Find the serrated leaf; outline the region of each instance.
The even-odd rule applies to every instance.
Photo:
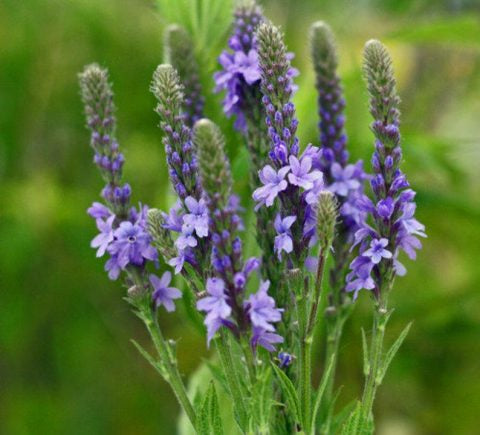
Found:
[[[410,329],[412,322],[410,322],[402,331],[397,339],[388,351],[384,359],[380,373],[378,381],[379,385],[381,383],[384,377],[386,372],[394,357],[397,352],[405,339]]]
[[[362,326],[361,331],[362,339],[363,359],[363,372],[365,377],[368,376],[369,370],[370,372],[369,355],[368,345],[367,343],[365,331],[364,330]]]
[[[316,393],[313,410],[311,426],[311,434],[315,434],[316,419],[325,390],[327,386],[330,381],[330,378],[333,372],[332,368],[334,364],[335,359],[335,355],[332,355],[330,361],[320,384]]]
[[[200,408],[197,413],[197,430],[200,435],[223,435],[223,430],[219,408],[217,395],[213,381],[212,380],[206,393],[205,398]]]
[[[282,370],[272,362],[272,366],[278,379],[280,383],[281,388],[286,397],[288,406],[291,408],[294,417],[297,422],[302,423],[301,413],[300,409],[300,405],[297,393],[295,387],[292,382]]]
[[[362,409],[361,402],[357,401],[354,410],[352,411],[342,429],[341,435],[359,435],[359,429],[361,417]]]
[[[334,434],[338,433],[340,429],[344,424],[346,420],[352,412],[356,404],[356,401],[353,401],[348,404],[337,414],[333,417],[330,427],[330,429],[329,433],[333,433]]]

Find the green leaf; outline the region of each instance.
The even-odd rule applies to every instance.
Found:
[[[381,383],[390,364],[401,345],[405,339],[410,329],[412,322],[410,322],[404,329],[388,351],[384,359],[379,375],[378,384]]]
[[[281,388],[286,398],[288,406],[290,407],[294,417],[298,423],[302,423],[301,413],[299,399],[295,387],[292,382],[282,370],[272,362],[272,366],[278,379],[280,383]]]
[[[197,413],[197,430],[200,435],[223,435],[223,430],[216,391],[213,381],[211,381],[204,400],[200,408]]]
[[[335,359],[335,355],[331,355],[330,361],[322,379],[321,383],[318,388],[315,399],[314,404],[311,425],[311,434],[315,435],[315,426],[317,414],[320,408],[321,403],[323,395],[333,373],[332,369],[334,364]]]
[[[367,419],[366,421],[363,415],[362,402],[358,401],[353,411],[350,415],[347,421],[342,429],[341,435],[372,435],[374,430],[373,418]]]
[[[370,372],[369,355],[368,345],[367,343],[365,331],[362,326],[361,330],[362,338],[363,358],[363,372],[365,377],[368,376],[369,370]]]
[[[163,365],[153,357],[137,342],[133,339],[130,340],[137,349],[142,356],[155,368],[164,379],[168,381],[168,377],[165,369]]]
[[[337,414],[333,417],[330,427],[330,429],[329,433],[330,433],[334,434],[339,433],[340,429],[344,424],[346,420],[352,412],[356,404],[356,401],[353,401],[348,404]]]

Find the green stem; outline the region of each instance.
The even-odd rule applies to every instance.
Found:
[[[172,360],[172,356],[168,345],[165,340],[155,317],[152,319],[145,319],[145,324],[152,339],[159,357],[165,368],[166,374],[166,380],[170,385],[180,404],[183,408],[194,428],[195,426],[196,418],[194,409],[188,397],[184,384],[178,371],[176,363]]]
[[[332,401],[334,388],[336,371],[338,360],[338,351],[343,331],[344,324],[346,319],[344,315],[337,313],[333,319],[329,319],[330,321],[327,325],[327,336],[325,358],[325,363],[324,368],[328,367],[328,364],[332,364],[330,371],[330,375],[326,385],[322,406],[321,416],[324,423],[322,429],[322,433],[329,434],[330,430],[331,416],[331,411],[330,407]]]
[[[310,426],[311,412],[311,362],[312,340],[312,336],[308,336],[301,339],[300,358],[300,390],[301,404],[303,412],[303,430],[306,432]]]
[[[369,371],[366,379],[362,401],[362,413],[363,421],[367,421],[371,416],[373,404],[377,388],[380,383],[380,373],[382,361],[382,354],[385,326],[388,319],[388,312],[380,303],[375,310],[372,331],[372,335],[369,356]]]

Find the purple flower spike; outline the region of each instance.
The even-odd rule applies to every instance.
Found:
[[[323,175],[321,171],[315,170],[311,171],[312,165],[312,160],[309,156],[305,156],[299,160],[292,154],[289,158],[291,172],[288,176],[290,184],[301,187],[306,190],[309,190],[313,188],[315,182],[323,181]]]
[[[253,198],[257,203],[256,210],[263,204],[270,207],[279,193],[287,188],[288,184],[285,177],[290,170],[289,166],[281,167],[277,173],[270,165],[266,165],[259,173],[259,177],[264,186],[257,188],[253,193]]]
[[[208,345],[216,332],[230,316],[233,311],[228,303],[228,298],[225,292],[225,284],[223,280],[219,278],[208,278],[206,286],[206,290],[209,296],[204,297],[197,302],[197,309],[201,311],[205,311],[207,315],[204,322],[207,327],[208,336],[207,340]]]
[[[371,258],[372,263],[377,264],[384,258],[388,259],[392,258],[392,253],[384,248],[388,245],[388,241],[385,237],[380,239],[373,239],[370,244],[370,249],[367,250],[361,255]]]
[[[98,257],[102,257],[110,244],[114,239],[114,231],[112,227],[113,223],[115,219],[115,215],[111,215],[107,220],[99,219],[96,220],[97,227],[100,232],[91,242],[91,248],[98,248],[96,255]]]
[[[152,296],[153,299],[157,308],[163,305],[168,312],[176,311],[175,310],[174,298],[175,299],[181,298],[181,293],[178,289],[173,287],[169,287],[171,280],[171,273],[166,270],[160,279],[155,274],[150,274],[149,278],[150,282],[154,289]]]
[[[283,250],[287,253],[291,253],[293,249],[293,241],[292,241],[290,228],[296,220],[298,218],[295,216],[288,216],[282,219],[280,214],[277,214],[274,224],[275,229],[278,235],[275,237],[274,246],[275,252],[277,252],[279,260],[282,259],[281,255]]]

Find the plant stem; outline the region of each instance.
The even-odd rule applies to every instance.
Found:
[[[194,409],[188,397],[187,393],[176,364],[172,359],[171,351],[162,334],[155,316],[153,314],[152,318],[145,319],[145,324],[149,332],[154,344],[161,362],[163,363],[166,371],[166,380],[170,385],[176,396],[180,404],[183,408],[194,428],[195,428],[196,417]]]
[[[365,421],[369,420],[372,412],[372,409],[377,387],[379,386],[380,382],[379,376],[382,362],[382,353],[385,328],[388,318],[388,313],[383,304],[378,304],[374,314],[371,343],[369,354],[369,370],[364,389],[362,400],[362,420]]]

